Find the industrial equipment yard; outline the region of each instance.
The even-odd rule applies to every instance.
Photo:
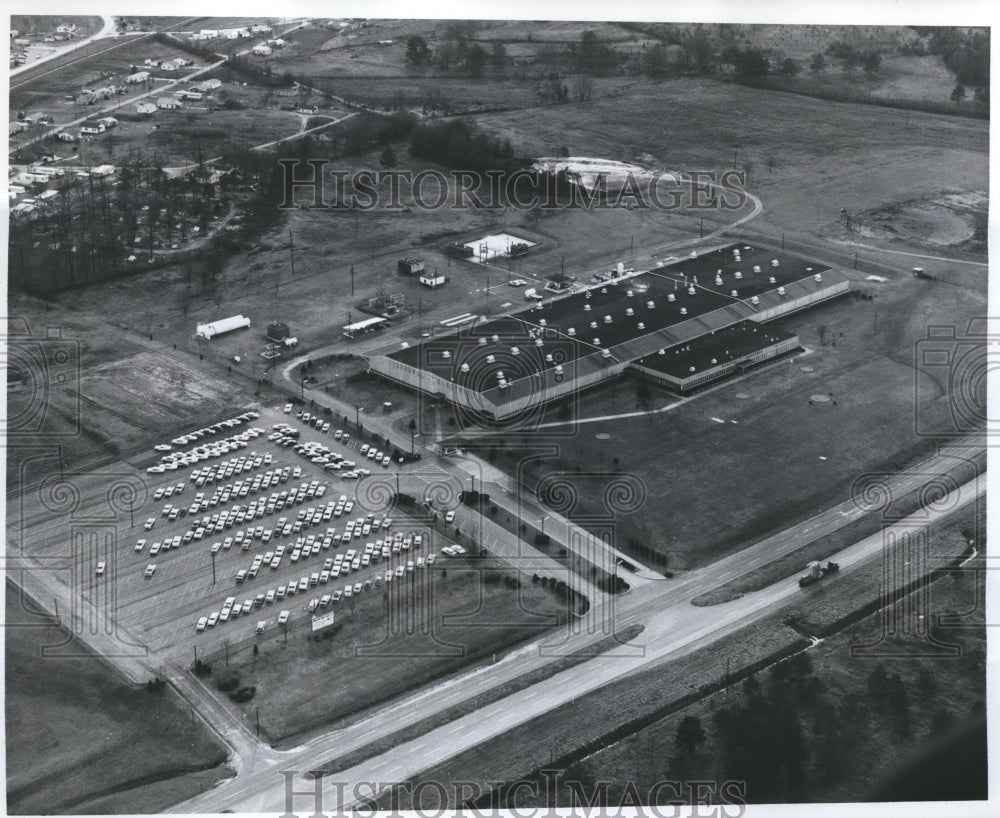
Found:
[[[274,16],[11,15],[6,448],[6,814],[337,814],[351,810],[571,810],[702,808],[743,816],[822,803],[908,816],[944,800],[965,815],[991,815],[986,727],[994,647],[988,626],[987,452],[992,430],[985,402],[993,352],[988,312],[989,29],[965,0],[961,24],[859,15],[856,25],[636,22],[331,18],[293,9]]]

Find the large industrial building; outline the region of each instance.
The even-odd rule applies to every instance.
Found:
[[[538,302],[518,313],[459,328],[413,345],[398,346],[369,355],[369,369],[382,376],[456,405],[485,419],[502,420],[536,410],[544,404],[624,373],[627,369],[683,393],[798,349],[798,338],[763,324],[847,293],[851,282],[843,272],[817,263],[740,243],[700,254],[671,265],[623,275],[570,294]]]

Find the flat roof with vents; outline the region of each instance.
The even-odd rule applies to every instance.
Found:
[[[684,379],[691,374],[691,367],[700,372],[728,363],[796,338],[794,334],[752,321],[744,321],[737,324],[699,337],[689,342],[664,349],[663,354],[657,352],[643,357],[635,361],[636,365],[659,372],[677,379]]]
[[[709,360],[713,357],[711,333],[746,322],[755,325],[785,312],[800,309],[847,291],[848,276],[823,264],[751,246],[742,242],[626,278],[614,279],[563,297],[537,302],[511,315],[448,332],[404,348],[382,349],[369,359],[384,358],[394,375],[420,387],[419,370],[462,385],[497,405],[513,399],[524,389],[538,389],[527,382],[533,379],[554,380],[559,365],[558,383],[643,358],[662,348],[668,348],[706,337],[710,339],[696,345]],[[398,365],[414,373],[406,378]]]

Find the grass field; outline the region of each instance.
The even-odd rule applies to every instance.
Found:
[[[855,802],[935,742],[985,712],[985,634],[982,609],[973,606],[982,590],[983,574],[969,571],[933,584],[933,611],[971,611],[958,628],[938,631],[938,636],[963,648],[959,658],[919,658],[920,640],[909,642],[909,655],[890,657],[853,657],[851,646],[876,643],[883,624],[881,612],[873,615],[809,650],[816,679],[822,679],[821,703],[800,713],[807,743],[803,750],[809,785],[802,793],[803,802]],[[740,686],[676,712],[619,743],[598,752],[566,771],[566,776],[586,781],[635,782],[642,793],[661,778],[722,781],[729,777],[719,758],[719,740],[712,721],[714,714],[726,706],[746,701]],[[908,726],[904,732],[891,712],[871,701],[867,692],[867,677],[880,662],[902,677],[909,693]],[[673,742],[680,720],[688,716],[699,717],[709,739],[684,767]],[[828,727],[821,726],[818,714],[826,707],[833,708],[839,723],[833,729],[832,741],[823,741]],[[613,783],[608,797],[614,804],[621,795],[620,783]],[[748,801],[755,802],[752,784],[748,786]],[[767,674],[759,674],[761,683],[767,685]],[[894,800],[908,800],[903,792]],[[563,790],[560,803],[570,795]]]
[[[242,709],[251,714],[259,707],[261,731],[273,744],[356,716],[409,690],[495,654],[499,655],[518,643],[566,621],[567,604],[548,591],[531,584],[522,584],[519,590],[499,581],[501,572],[497,565],[442,561],[431,570],[415,574],[416,584],[399,579],[386,599],[382,593],[367,594],[355,605],[352,600],[342,600],[338,608],[338,621],[320,638],[298,633],[285,641],[281,636],[263,644],[257,656],[244,651],[237,660],[231,657],[228,668],[215,661],[212,680],[237,677],[241,686],[257,686],[257,696]],[[498,582],[483,581],[492,573]]]
[[[805,645],[805,640],[791,629],[779,623],[770,622],[750,626],[702,650],[648,670],[633,674],[502,734],[485,746],[480,746],[417,776],[414,781],[458,782],[472,781],[488,792],[488,782],[515,781],[535,776],[540,768],[560,770],[611,741],[616,741],[699,698],[699,688],[714,689],[723,681],[728,666],[733,677],[761,662],[767,663]],[[399,809],[409,809],[405,791],[400,791]],[[381,801],[382,809],[388,808],[388,801]],[[629,780],[629,775],[616,780]]]
[[[7,808],[12,814],[47,814],[112,811],[138,813],[157,812],[225,777],[226,750],[170,689],[154,693],[125,684],[100,658],[89,654],[77,658],[41,657],[42,646],[59,644],[66,638],[62,629],[40,625],[39,614],[21,605],[19,591],[8,583],[5,605],[6,688]],[[77,651],[87,653],[85,646],[72,642]]]

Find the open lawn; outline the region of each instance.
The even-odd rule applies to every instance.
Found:
[[[252,714],[259,707],[261,731],[274,743],[363,712],[409,690],[508,649],[567,620],[567,604],[548,591],[530,583],[510,586],[514,576],[487,562],[441,559],[433,568],[399,577],[386,592],[370,593],[337,603],[337,622],[317,637],[300,630],[286,640],[280,635],[263,643],[257,656],[245,650],[224,667],[220,660],[213,663],[212,681],[236,677],[240,686],[256,686],[256,697],[241,709]]]
[[[37,610],[31,600],[21,598],[19,590],[8,583],[5,605],[5,647],[7,810],[13,814],[51,814],[85,812],[155,813],[227,776],[225,748],[168,688],[153,693],[125,684],[99,657],[92,655],[59,627],[46,625],[53,620]],[[72,658],[40,654],[46,645],[81,654]]]

